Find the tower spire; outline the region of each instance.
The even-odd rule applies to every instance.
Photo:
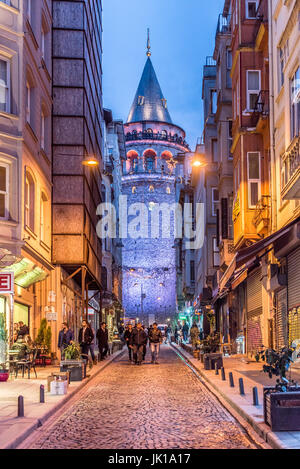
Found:
[[[150,48],[151,50],[150,39],[150,30],[151,29],[147,28],[147,54],[146,52],[148,58],[149,57],[151,56],[151,52]]]

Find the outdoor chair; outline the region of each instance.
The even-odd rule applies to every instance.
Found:
[[[35,374],[36,379],[37,377],[35,363],[38,351],[36,349],[30,354],[32,355],[31,359],[17,362],[15,372],[16,373],[15,375],[16,379],[18,376],[18,372],[21,367],[22,371],[22,378],[24,378],[25,371],[27,368],[28,374],[28,379],[30,379],[30,375],[31,369],[33,369]]]

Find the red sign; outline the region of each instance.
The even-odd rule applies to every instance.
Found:
[[[0,273],[0,294],[6,294],[10,293],[13,294],[14,292],[14,273],[12,272],[7,272],[5,273]]]

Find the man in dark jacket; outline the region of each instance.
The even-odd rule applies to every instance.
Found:
[[[90,351],[93,362],[95,363],[95,357],[93,349],[92,344],[94,338],[94,334],[90,326],[85,319],[84,321],[83,319],[81,328],[79,331],[78,341],[81,347],[81,352],[83,356],[84,354],[84,358],[88,358],[89,352]]]
[[[106,327],[106,323],[102,321],[101,325],[96,334],[97,339],[98,343],[99,352],[101,361],[105,359],[106,356],[108,351],[108,331]]]
[[[126,344],[128,348],[129,360],[131,363],[132,359],[132,349],[130,346],[130,341],[133,330],[132,324],[129,324],[126,328],[124,335],[124,339]]]
[[[152,329],[150,329],[149,333],[149,337],[150,347],[152,355],[152,359],[151,363],[159,364],[158,363],[158,359],[160,347],[160,343],[161,344],[163,339],[162,336],[161,330],[157,328],[157,323],[153,323],[153,325]]]
[[[65,321],[62,325],[62,329],[59,333],[58,342],[58,348],[60,349],[61,353],[61,358],[63,361],[64,355],[64,350],[73,342],[74,338],[73,332],[69,329],[68,325]]]
[[[18,338],[22,337],[23,338],[25,337],[23,336],[29,335],[29,329],[27,325],[26,325],[21,321],[19,321],[19,327],[18,334]]]
[[[139,322],[136,327],[135,329],[134,327],[130,340],[130,345],[133,349],[134,353],[135,364],[141,365],[142,361],[144,345],[147,343],[147,335],[143,329],[141,323]]]

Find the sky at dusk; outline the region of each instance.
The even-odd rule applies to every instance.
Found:
[[[114,118],[126,121],[142,72],[146,59],[146,50],[147,28],[150,28],[152,59],[163,93],[168,102],[169,112],[174,123],[184,128],[187,133],[187,140],[193,150],[197,140],[201,136],[203,128],[202,83],[202,72],[206,57],[213,54],[214,42],[218,16],[222,11],[225,0],[153,0],[149,1],[137,0],[103,0],[103,83],[104,107],[112,109]]]

